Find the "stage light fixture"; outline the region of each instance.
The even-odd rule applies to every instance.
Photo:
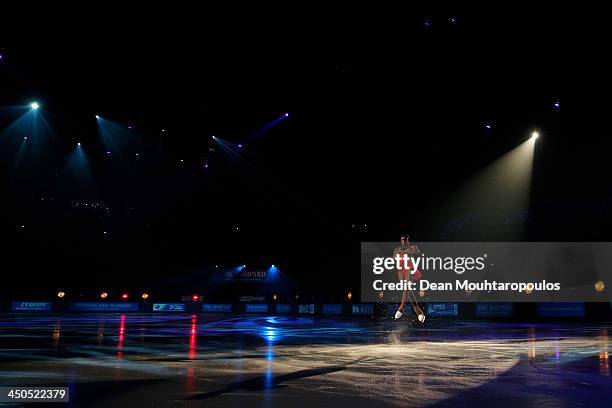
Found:
[[[123,300],[127,300],[129,296],[128,293],[123,293],[121,296],[121,297]]]
[[[275,268],[275,265],[273,264],[270,266],[273,268]]]
[[[59,298],[63,298],[65,297],[65,293],[64,291],[60,291],[57,293],[57,297]]]
[[[288,117],[289,115],[289,113],[285,113],[285,115],[283,116]]]
[[[101,291],[100,298],[105,299],[108,297],[108,293],[106,292],[102,292]]]
[[[99,115],[95,115],[95,116],[96,119],[100,119],[100,116]]]
[[[277,300],[277,296],[275,293],[273,296],[273,300],[276,301]]]
[[[81,146],[81,143],[79,142],[78,141],[77,146]]]
[[[535,140],[536,139],[539,137],[539,133],[536,131],[534,131],[531,136],[531,138]]]
[[[348,292],[347,295],[347,299],[350,301],[352,298],[352,292]]]
[[[142,295],[142,299],[146,299],[145,300],[149,298],[149,294],[147,293],[143,293]]]
[[[31,109],[36,110],[38,110],[40,106],[37,102],[32,102],[30,105]]]
[[[199,295],[193,295],[192,298],[193,301],[196,302],[200,299]]]

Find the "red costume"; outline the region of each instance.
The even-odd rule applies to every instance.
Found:
[[[409,247],[400,246],[395,249],[394,254],[395,257],[400,256],[400,265],[403,265],[403,256],[408,255],[407,268],[408,269],[398,268],[398,271],[401,275],[403,280],[410,280],[417,281],[422,278],[421,272],[417,269],[411,277],[411,273],[414,267],[411,257],[418,254],[418,248],[416,252],[409,250]]]

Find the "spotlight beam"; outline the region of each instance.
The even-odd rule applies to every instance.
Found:
[[[449,234],[460,234],[464,237],[468,234],[475,234],[468,237],[473,240],[488,238],[481,234],[503,234],[503,237],[494,237],[501,240],[522,239],[526,227],[524,218],[519,215],[525,213],[529,208],[536,135],[532,134],[530,138],[497,159],[476,174],[459,188],[450,194],[440,205],[435,212],[432,219],[443,220],[439,226],[445,234],[449,224],[449,220],[462,220],[460,230],[450,230]]]
[[[213,136],[213,140],[220,149],[228,159],[232,161],[237,163],[244,164],[253,169],[256,167],[246,159],[239,153],[236,151],[241,151],[244,145],[240,144],[234,144],[227,141],[218,137]]]

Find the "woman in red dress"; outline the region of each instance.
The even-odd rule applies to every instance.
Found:
[[[405,309],[406,299],[410,302],[417,317],[422,324],[425,320],[425,315],[423,311],[419,306],[415,294],[404,288],[401,304],[395,314],[395,319],[401,318]],[[410,258],[419,254],[418,246],[409,243],[409,235],[402,235],[400,239],[400,246],[394,250],[394,257],[407,255]],[[407,262],[408,269],[399,268],[397,269],[399,282],[406,281],[411,281],[416,282],[421,279],[421,273],[417,270],[413,273],[411,273],[414,268],[411,258]]]

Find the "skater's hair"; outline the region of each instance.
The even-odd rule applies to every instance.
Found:
[[[400,240],[403,240],[401,239],[406,238],[407,241],[409,239],[409,235],[405,234],[403,234],[400,236]]]

